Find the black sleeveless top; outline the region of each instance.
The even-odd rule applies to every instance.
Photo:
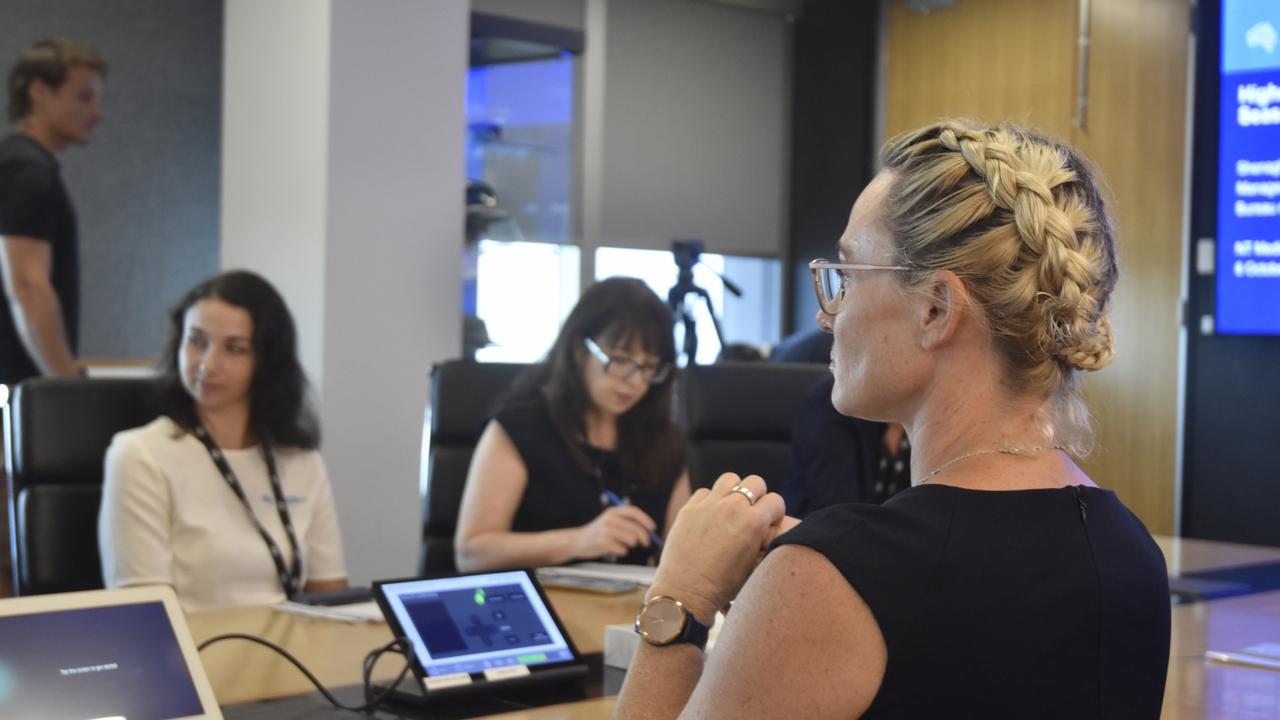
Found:
[[[1111,492],[1091,487],[1014,491],[974,491],[943,485],[922,485],[904,490],[880,506],[849,504],[819,510],[773,545],[803,544],[824,555],[868,604],[883,634],[888,651],[886,671],[878,693],[864,718],[1036,718],[1141,720],[1160,716],[1169,655],[1170,601],[1164,557],[1141,522]]]
[[[668,501],[677,478],[673,477],[660,487],[646,491],[639,488],[634,478],[621,477],[618,452],[598,449],[582,442],[578,445],[591,465],[591,472],[586,471],[575,461],[568,444],[552,423],[546,398],[540,391],[533,396],[509,402],[494,418],[509,436],[527,469],[528,483],[513,520],[512,530],[516,532],[534,532],[582,526],[594,519],[609,505],[602,497],[603,489],[608,488],[620,498],[640,508],[656,522],[658,535],[663,535]],[[657,548],[638,547],[617,561],[626,563],[647,564]]]

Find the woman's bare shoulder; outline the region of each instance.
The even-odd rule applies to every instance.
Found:
[[[733,605],[690,704],[690,709],[707,709],[708,715],[731,716],[736,713],[769,715],[767,708],[795,717],[851,717],[863,714],[879,690],[887,658],[884,639],[869,607],[834,565],[818,552],[800,545],[786,545],[773,550],[756,570]]]

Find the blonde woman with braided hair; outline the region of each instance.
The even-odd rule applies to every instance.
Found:
[[[817,324],[834,335],[832,403],[842,414],[904,424],[913,449],[913,485],[880,505],[839,505],[816,512],[797,525],[761,477],[724,474],[710,490],[697,491],[677,517],[636,627],[643,637],[617,705],[617,717],[966,718],[1159,718],[1169,654],[1170,611],[1165,562],[1144,526],[1111,492],[1098,488],[1073,461],[1092,444],[1088,415],[1080,395],[1081,374],[1107,365],[1115,345],[1106,310],[1117,276],[1113,230],[1096,174],[1082,157],[1062,143],[1022,129],[952,120],[933,124],[891,140],[883,153],[884,169],[859,196],[838,246],[840,261],[811,263],[821,306]],[[730,602],[734,603],[713,653],[703,658],[700,629]]]

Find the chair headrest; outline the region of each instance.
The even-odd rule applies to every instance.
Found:
[[[154,402],[155,379],[87,378],[40,378],[25,381],[17,386],[11,402],[13,481],[16,490],[33,482],[45,484],[101,483],[104,453],[114,433],[143,425],[155,418]]]
[[[796,363],[724,362],[712,365],[688,367],[682,372],[683,412],[682,422],[691,439],[737,439],[748,440],[787,439],[799,404],[830,370],[824,365]]]
[[[430,427],[432,443],[445,442],[475,444],[486,422],[497,410],[498,402],[521,373],[531,366],[524,364],[502,363],[481,363],[464,360],[453,360],[435,365],[432,372]]]

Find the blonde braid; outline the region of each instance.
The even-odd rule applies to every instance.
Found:
[[[1018,389],[1051,394],[1060,399],[1058,416],[1065,436],[1088,436],[1088,420],[1074,371],[1101,369],[1114,357],[1114,338],[1106,309],[1117,275],[1111,226],[1101,192],[1087,163],[1070,148],[1052,139],[1010,126],[988,127],[966,121],[949,119],[891,140],[884,153],[885,167],[895,175],[885,218],[904,262],[921,269],[911,280],[921,283],[933,270],[950,269],[963,279],[984,311],[985,320],[1011,369],[1009,380]],[[1087,442],[1063,440],[1079,453]]]
[[[1033,327],[1019,328],[1035,336],[1035,346],[1074,368],[1093,371],[1108,364],[1114,353],[1114,337],[1096,292],[1099,282],[1098,269],[1102,262],[1097,242],[1081,242],[1081,234],[1088,238],[1098,223],[1089,210],[1068,192],[1055,199],[1053,189],[1077,181],[1055,146],[1033,143],[1002,127],[981,134],[948,126],[937,135],[942,146],[958,152],[971,170],[982,182],[996,206],[1011,213],[1019,238],[1035,261],[1021,271],[1034,274],[1034,287],[1028,277],[1015,285],[1019,290],[1011,304],[1039,305],[1042,318]]]

